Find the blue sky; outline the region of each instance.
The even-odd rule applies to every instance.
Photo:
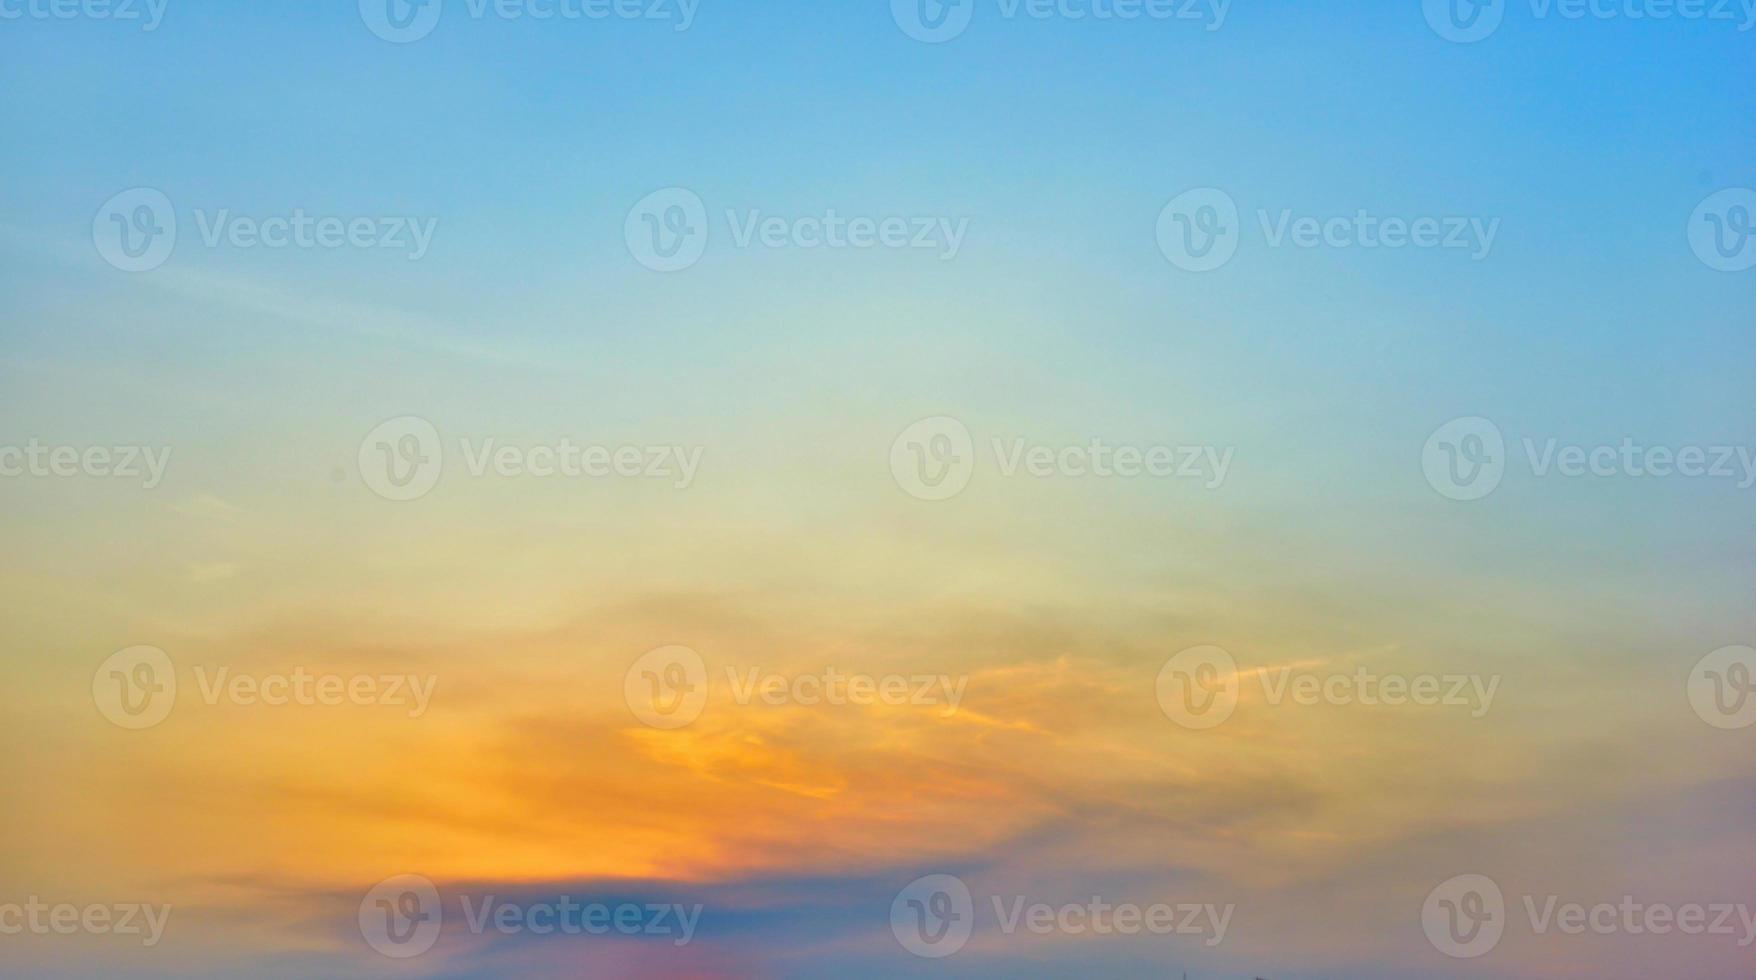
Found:
[[[1466,505],[1423,480],[1422,443],[1448,419],[1491,418],[1517,461],[1523,442],[1756,445],[1752,275],[1710,270],[1685,237],[1692,211],[1716,190],[1756,187],[1756,35],[1733,22],[1562,18],[1517,1],[1491,38],[1461,45],[1437,36],[1418,3],[1234,0],[1223,23],[1007,18],[988,0],[954,41],[920,44],[898,27],[888,2],[702,1],[693,23],[477,19],[452,0],[430,37],[395,45],[369,31],[356,4],[171,2],[157,30],[102,19],[0,19],[0,448],[25,441],[172,444],[178,453],[162,494],[133,494],[101,482],[0,482],[17,538],[0,580],[18,594],[16,636],[0,648],[0,716],[34,738],[22,778],[50,787],[0,820],[0,851],[52,891],[166,889],[192,910],[166,975],[383,970],[350,935],[359,888],[420,861],[447,889],[691,896],[714,906],[697,955],[728,957],[724,975],[888,976],[920,967],[892,942],[880,915],[901,883],[934,871],[1056,899],[1090,887],[1143,896],[1197,882],[1260,913],[1236,945],[1171,963],[1197,977],[1257,970],[1278,980],[1485,975],[1435,958],[1417,929],[1375,925],[1468,861],[1543,884],[1718,895],[1750,852],[1727,819],[1752,797],[1746,744],[1703,730],[1673,689],[1705,651],[1753,637],[1750,492],[1722,481],[1539,478],[1518,462],[1493,497]],[[86,699],[92,662],[142,641],[235,661],[430,662],[461,695],[414,736],[367,716],[320,724],[180,709],[166,730],[118,743]],[[974,675],[976,720],[942,731],[901,716],[732,715],[667,742],[631,723],[616,695],[626,661],[661,642],[795,659],[879,655]],[[1506,708],[1487,729],[1404,715],[1268,713],[1214,744],[1170,728],[1149,693],[1164,654],[1211,641],[1265,664],[1458,664],[1507,675]],[[451,481],[410,508],[375,498],[355,463],[363,433],[408,413],[433,418],[447,438],[689,440],[708,446],[696,490]],[[938,510],[898,492],[884,461],[898,430],[940,414],[992,438],[1198,440],[1239,450],[1224,494],[1160,485],[986,479]],[[737,247],[741,217],[818,215],[968,220],[959,251]],[[203,222],[292,214],[436,221],[429,251],[206,246]],[[1459,218],[1494,227],[1491,250],[1270,247],[1264,227],[1281,215]],[[947,976],[1162,976],[1163,948],[1055,944],[976,950],[940,965]],[[113,194],[155,187],[176,207],[177,251],[160,269],[122,273],[94,248],[93,220]],[[624,231],[637,201],[676,186],[701,198],[712,236],[698,265],[673,274],[644,269]],[[1223,190],[1241,213],[1237,256],[1211,273],[1181,269],[1156,237],[1166,202],[1200,187]],[[1492,963],[1504,977],[1671,961],[1671,946],[1549,947],[1523,936]],[[426,965],[434,975],[484,976],[573,962],[573,950],[498,941]],[[1722,948],[1690,948],[1704,979],[1743,970]],[[165,786],[207,786],[226,806],[191,805]],[[37,837],[77,808],[81,829]]]

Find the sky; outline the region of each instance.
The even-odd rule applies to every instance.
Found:
[[[0,787],[0,977],[1188,977],[1290,980],[1748,976],[1756,941],[1753,495],[1755,491],[1756,9],[1641,0],[1300,4],[1276,0],[845,1],[545,0],[227,4],[203,0],[0,0],[0,595]],[[1725,929],[1661,928],[1696,909]]]

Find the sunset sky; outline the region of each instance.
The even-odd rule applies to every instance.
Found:
[[[902,4],[703,0],[638,18],[509,18],[450,0],[430,33],[402,44],[374,34],[370,0],[297,5],[168,1],[159,23],[36,13],[0,21],[0,491],[9,542],[0,553],[0,739],[0,977],[1162,977],[1336,980],[1750,976],[1756,920],[1713,935],[1535,932],[1525,902],[1756,905],[1756,728],[1715,724],[1692,697],[1756,659],[1755,643],[1756,271],[1711,268],[1696,239],[1709,195],[1756,186],[1756,34],[1743,19],[1566,18],[1519,1],[1483,41],[1446,41],[1415,0],[1337,5],[1235,0],[1222,20],[1035,16],[977,0],[967,30],[940,44],[911,38]],[[529,908],[573,903],[700,908],[692,937],[473,931],[464,910],[486,900]],[[1481,250],[1276,244],[1277,221],[1362,214],[1494,224]],[[1006,930],[1002,909],[1104,903],[1231,908],[1224,935]],[[1479,958],[1449,956],[1422,923],[1439,885],[1484,874],[1504,892],[1504,938]],[[1215,188],[1238,207],[1236,254],[1213,272],[1181,268],[1158,230],[1167,201]],[[972,895],[973,934],[952,956],[914,956],[892,919],[914,881],[953,875]],[[1482,499],[1456,499],[1423,470],[1442,425],[1480,417],[1504,437],[1504,482]],[[378,883],[413,874],[434,884],[445,915],[430,950],[390,957],[362,923]],[[1544,472],[1545,451],[1625,445],[1727,452],[1727,476]],[[7,903],[170,906],[162,938],[8,929]],[[640,202],[676,187],[701,200],[708,238],[698,262],[668,273],[643,264]],[[175,251],[147,271],[124,270],[105,237],[142,214],[111,203],[137,187],[159,191],[175,213]],[[1181,651],[1223,649],[1237,707],[1213,728],[1179,719]],[[1283,681],[1433,677],[1441,703],[1298,702]],[[378,245],[264,247],[236,225],[292,216],[365,220]],[[137,448],[160,478],[20,468],[30,447]],[[795,219],[899,219],[929,247],[812,247]],[[942,460],[918,422],[969,433],[962,492],[924,500],[904,460]],[[177,689],[154,724],[118,724],[136,669],[135,647],[163,651]],[[537,475],[531,447],[632,448],[645,475]],[[1066,469],[1092,443],[1167,451],[1191,473],[1105,477]],[[808,695],[826,675],[906,679],[906,696],[840,704]],[[687,674],[699,715],[665,728],[638,695]],[[437,467],[433,486],[405,501],[376,468],[421,456]],[[342,695],[269,705],[258,688],[303,677]],[[1007,460],[1036,445],[1056,451],[1047,477]],[[765,217],[786,218],[786,242],[740,237]]]

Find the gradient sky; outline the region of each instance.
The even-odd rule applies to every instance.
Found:
[[[1736,23],[1542,18],[1515,2],[1492,38],[1463,46],[1437,37],[1414,0],[1329,4],[1236,0],[1219,31],[1180,21],[1006,20],[990,0],[956,41],[923,45],[899,31],[887,2],[702,2],[693,24],[473,19],[453,0],[431,37],[399,46],[372,35],[354,4],[171,2],[157,30],[93,18],[0,20],[0,445],[172,446],[165,482],[0,477],[9,541],[0,555],[0,737],[0,902],[171,903],[166,941],[149,951],[115,936],[0,935],[0,976],[1159,977],[1747,977],[1754,952],[1722,937],[1536,936],[1515,920],[1489,957],[1449,960],[1422,935],[1421,904],[1436,883],[1467,872],[1562,901],[1756,902],[1754,734],[1703,725],[1684,695],[1692,666],[1717,647],[1755,644],[1752,493],[1725,480],[1538,478],[1517,463],[1485,501],[1448,501],[1422,478],[1422,445],[1447,420],[1482,415],[1515,440],[1756,447],[1756,272],[1716,273],[1690,251],[1685,224],[1710,192],[1756,185],[1756,35]],[[701,472],[687,490],[639,480],[445,479],[418,502],[381,500],[357,471],[360,442],[380,421],[428,418],[446,438],[700,446]],[[410,872],[454,895],[703,904],[694,943],[467,935],[453,915],[433,952],[402,962],[372,952],[355,922],[366,889]],[[927,503],[902,492],[886,461],[899,431],[929,415],[959,418],[977,439],[1232,446],[1227,482],[1004,478],[987,465],[954,500]],[[181,668],[434,675],[432,710],[204,705],[186,688],[163,725],[125,732],[93,708],[92,675],[111,653],[140,643],[164,649]],[[1211,643],[1250,668],[1501,675],[1493,710],[1266,705],[1250,680],[1235,718],[1212,732],[1183,729],[1160,709],[1153,682],[1169,656]],[[989,897],[1236,903],[1227,940],[1000,935]],[[1492,254],[1266,247],[1255,214],[1473,216],[1501,222]],[[789,215],[968,217],[960,253],[736,248],[724,211]],[[195,212],[437,218],[430,252],[204,247]],[[812,671],[965,677],[962,709],[730,704],[723,670]],[[955,957],[917,960],[892,938],[889,907],[904,885],[930,873],[957,874],[978,896],[976,937]],[[644,652],[672,643],[698,650],[716,681],[708,712],[676,732],[641,725],[624,701],[623,675]],[[1245,213],[1245,242],[1229,265],[1200,275],[1167,263],[1154,232],[1167,200],[1201,186],[1224,189]],[[623,220],[647,193],[676,185],[703,198],[715,236],[693,269],[659,275],[629,254]],[[178,209],[177,252],[151,273],[118,272],[93,248],[92,218],[114,193],[157,187]]]

